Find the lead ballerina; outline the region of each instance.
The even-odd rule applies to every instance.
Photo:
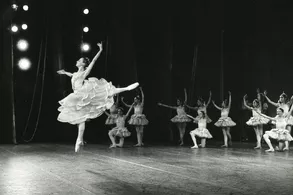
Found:
[[[81,58],[76,62],[77,72],[71,73],[61,70],[57,71],[58,74],[64,74],[71,77],[71,81],[73,92],[59,102],[60,106],[58,109],[59,113],[57,120],[61,122],[73,124],[78,126],[78,134],[75,146],[75,152],[78,152],[83,144],[83,137],[85,129],[85,122],[91,119],[96,118],[103,114],[105,110],[110,109],[114,102],[113,96],[119,93],[132,90],[139,86],[139,84],[135,83],[124,88],[116,88],[111,82],[107,82],[104,78],[98,79],[94,77],[86,78],[91,71],[96,61],[99,57],[102,51],[102,44],[98,42],[99,51],[90,63],[89,62],[88,58]]]

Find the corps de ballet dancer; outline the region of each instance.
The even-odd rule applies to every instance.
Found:
[[[284,115],[288,115],[289,119],[288,117],[286,128],[289,132],[291,135],[291,131],[293,124],[293,117],[290,113],[289,115],[288,113],[291,105],[292,108],[293,99],[293,95],[289,101],[288,102],[288,97],[284,92],[281,94],[277,103],[270,100],[267,96],[267,92],[265,90],[263,94],[264,96],[270,104],[274,105],[275,107],[279,107],[283,109],[284,111]],[[285,146],[283,150],[289,150],[289,142],[287,141],[285,141]]]
[[[230,111],[231,105],[231,92],[229,92],[229,102],[227,102],[227,99],[222,102],[222,107],[217,106],[214,101],[212,101],[213,105],[219,110],[221,111],[221,116],[217,122],[216,121],[215,126],[223,128],[222,129],[222,130],[224,137],[224,145],[221,147],[228,147],[228,139],[230,147],[232,144],[232,138],[230,132],[230,128],[237,125],[236,124],[229,116],[228,117]]]
[[[116,100],[114,104],[113,104],[109,110],[109,113],[104,112],[106,113],[104,114],[108,114],[106,115],[108,116],[105,122],[105,124],[111,127],[115,127],[116,123],[116,120],[118,116],[117,111],[118,106],[119,102],[119,94],[116,95]]]
[[[261,141],[263,134],[263,125],[268,123],[269,121],[270,120],[259,115],[256,111],[256,110],[261,113],[262,111],[261,95],[260,94],[258,90],[257,91],[257,98],[259,99],[255,99],[252,104],[252,107],[248,106],[247,103],[246,99],[247,95],[246,94],[243,98],[243,103],[246,108],[252,111],[252,116],[246,123],[247,125],[252,126],[253,126],[256,136],[257,142],[255,149],[261,149]]]
[[[113,95],[126,91],[134,90],[140,84],[136,83],[124,88],[117,88],[113,86],[111,82],[108,82],[104,79],[98,79],[94,77],[86,78],[91,71],[96,61],[99,57],[102,51],[102,43],[97,43],[100,49],[91,62],[86,58],[81,58],[76,62],[77,72],[71,73],[61,70],[57,71],[58,74],[64,74],[71,77],[71,81],[73,92],[63,99],[59,101],[60,107],[58,108],[59,114],[57,120],[61,122],[73,124],[78,126],[78,134],[75,146],[75,152],[78,152],[83,144],[83,137],[85,129],[85,122],[91,119],[96,118],[103,114],[106,109],[110,109],[114,102]]]
[[[292,106],[290,110],[286,115],[285,113],[283,109],[284,108],[278,107],[277,110],[277,116],[273,118],[268,116],[261,113],[257,110],[255,110],[258,114],[266,118],[275,122],[276,127],[269,131],[266,131],[263,137],[269,147],[269,149],[265,151],[268,152],[274,152],[274,149],[271,143],[270,138],[277,140],[279,143],[279,150],[283,150],[286,148],[283,148],[284,144],[284,142],[289,142],[293,140],[292,136],[291,136],[289,131],[286,129],[287,123],[289,119],[293,109],[293,107]]]
[[[190,148],[198,148],[199,146],[203,148],[207,147],[206,146],[206,139],[208,139],[212,138],[212,136],[207,128],[206,129],[207,124],[207,120],[208,120],[204,111],[199,111],[198,114],[199,115],[195,118],[189,115],[187,116],[194,120],[194,122],[198,124],[198,128],[195,128],[197,129],[191,131],[190,134],[194,144],[195,145]],[[196,137],[202,138],[201,139],[201,144],[199,145],[197,144]]]
[[[143,141],[144,127],[144,126],[148,125],[149,122],[146,117],[143,113],[144,104],[145,100],[143,91],[141,87],[140,88],[141,98],[139,95],[134,98],[134,114],[133,114],[128,122],[130,125],[134,125],[136,130],[137,136],[137,144],[133,146],[140,147],[144,145]],[[125,103],[123,98],[122,97],[122,102],[125,106],[129,107],[131,106],[126,103]]]
[[[171,119],[171,122],[176,123],[177,126],[180,134],[180,138],[179,143],[180,146],[184,145],[184,137],[187,124],[187,122],[191,122],[191,120],[187,115],[185,111],[185,107],[187,102],[187,93],[185,88],[184,92],[185,98],[184,102],[179,99],[177,99],[177,106],[171,106],[160,103],[157,104],[160,106],[162,106],[167,108],[174,109],[177,111],[177,115]]]
[[[194,110],[196,110],[198,114],[198,116],[201,111],[203,111],[204,112],[207,119],[207,123],[211,123],[212,121],[208,115],[207,112],[207,108],[209,105],[211,101],[212,94],[211,90],[210,92],[208,101],[205,105],[205,101],[201,98],[200,97],[197,101],[197,106],[193,107],[192,107],[188,105],[185,106],[188,108]]]
[[[121,147],[123,147],[124,143],[124,139],[125,137],[129,137],[131,134],[125,126],[125,121],[129,115],[134,105],[134,103],[129,109],[126,115],[123,115],[123,110],[122,108],[118,108],[117,111],[118,112],[118,116],[116,120],[116,127],[110,130],[108,134],[110,139],[112,143],[110,146],[110,148]],[[115,138],[118,137],[120,138],[119,142],[120,143],[116,144]]]

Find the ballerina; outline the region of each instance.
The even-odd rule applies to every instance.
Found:
[[[198,146],[202,146],[200,147],[205,148],[206,144],[206,139],[208,139],[212,138],[212,136],[207,128],[206,129],[207,123],[207,118],[204,111],[201,111],[197,114],[199,115],[195,118],[189,115],[187,116],[193,119],[195,123],[198,123],[198,128],[195,128],[197,129],[191,131],[190,134],[194,144],[195,145],[190,148],[198,148],[198,147],[195,135],[196,136],[200,138],[201,138],[201,144]]]
[[[188,105],[185,106],[188,108],[194,110],[196,110],[199,116],[199,114],[202,110],[204,112],[207,119],[207,123],[211,123],[212,121],[208,115],[207,112],[207,108],[209,105],[211,101],[212,94],[211,90],[210,93],[209,98],[207,104],[205,104],[204,100],[201,98],[200,97],[197,101],[197,106],[193,107],[192,107]]]
[[[140,96],[136,96],[134,99],[134,113],[131,117],[131,119],[127,122],[131,125],[134,125],[137,133],[137,142],[139,142],[135,145],[133,146],[140,147],[144,145],[143,140],[144,126],[148,124],[149,122],[146,117],[143,113],[144,104],[144,100],[145,100],[143,91],[141,87],[140,86],[141,97],[140,99]],[[123,104],[128,107],[132,107],[123,101],[125,100],[123,98],[121,99]]]
[[[229,140],[229,145],[232,145],[232,138],[230,132],[230,128],[237,125],[236,124],[230,117],[228,117],[230,111],[231,105],[231,92],[227,92],[229,93],[229,102],[227,105],[227,100],[223,101],[222,103],[222,107],[217,106],[214,101],[212,101],[213,105],[219,110],[221,110],[221,116],[217,122],[216,121],[215,126],[220,127],[222,127],[222,129],[224,137],[224,145],[221,147],[228,147],[228,138]]]
[[[106,125],[112,126],[116,124],[116,120],[118,116],[117,113],[117,109],[119,102],[119,94],[116,95],[116,100],[114,104],[113,104],[109,110],[110,113],[107,113],[105,112],[107,115],[108,116],[105,122]]]
[[[258,110],[261,114],[262,109],[261,98],[260,93],[257,94],[258,99],[256,99],[254,100],[252,105],[253,107],[248,106],[246,100],[247,95],[246,94],[243,98],[243,103],[246,108],[252,111],[252,117],[246,123],[247,125],[252,126],[253,126],[256,136],[257,142],[255,149],[260,149],[261,147],[261,139],[263,135],[263,124],[267,124],[269,121],[268,119],[261,116],[254,110]]]
[[[277,116],[273,118],[268,116],[261,113],[257,110],[255,110],[259,115],[275,122],[276,126],[276,127],[269,131],[266,131],[263,137],[269,147],[269,149],[265,151],[268,152],[274,152],[274,149],[271,143],[270,138],[278,140],[279,144],[279,148],[281,151],[284,145],[284,142],[288,142],[293,140],[292,136],[291,136],[289,131],[286,129],[287,123],[291,115],[293,108],[292,106],[290,110],[286,115],[285,113],[283,109],[284,108],[278,107],[277,110]],[[284,147],[283,151],[285,149]]]
[[[287,101],[288,97],[284,92],[281,94],[277,103],[270,100],[267,96],[267,91],[264,91],[263,96],[264,94],[264,96],[270,104],[274,105],[275,107],[279,107],[283,109],[284,111],[284,115],[288,115],[289,118],[288,119],[286,128],[291,134],[291,130],[293,125],[293,116],[290,114],[288,114],[290,106],[292,106],[293,100],[293,95],[289,101],[288,100]],[[289,142],[287,141],[285,141],[285,148],[282,150],[289,150]]]
[[[78,126],[78,134],[75,146],[75,152],[78,152],[83,144],[83,137],[85,129],[85,122],[91,119],[99,117],[106,109],[110,109],[114,102],[113,97],[114,95],[125,91],[129,91],[134,89],[140,84],[136,83],[124,88],[117,88],[113,86],[111,82],[108,82],[104,79],[98,79],[94,77],[86,78],[91,71],[96,61],[99,57],[102,51],[102,43],[97,43],[100,49],[91,62],[86,58],[81,58],[77,61],[76,66],[79,70],[77,72],[73,73],[66,72],[65,70],[60,70],[56,72],[59,74],[64,74],[71,77],[71,81],[73,92],[59,102],[60,106],[58,109],[59,113],[57,120],[61,122],[73,124]]]
[[[187,115],[185,111],[185,108],[187,100],[187,93],[185,89],[184,88],[185,98],[184,102],[183,102],[179,99],[177,99],[177,106],[170,106],[160,103],[157,104],[160,106],[162,106],[168,108],[174,109],[177,111],[177,115],[171,119],[172,122],[177,124],[178,129],[180,134],[180,141],[179,139],[180,144],[178,145],[182,146],[184,143],[184,137],[187,124],[187,122],[190,122],[191,120]]]
[[[121,108],[117,108],[118,116],[116,120],[116,127],[115,127],[111,130],[110,130],[108,134],[110,139],[112,143],[112,145],[110,145],[110,148],[114,148],[118,146],[119,147],[123,147],[124,143],[124,139],[125,137],[129,137],[131,134],[127,129],[125,126],[125,121],[129,115],[134,105],[132,105],[129,109],[126,115],[123,115],[123,109]],[[116,136],[121,138],[120,139],[119,144],[116,144],[115,139]],[[106,114],[108,114],[107,111]]]

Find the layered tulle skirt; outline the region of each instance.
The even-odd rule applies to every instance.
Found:
[[[190,132],[191,135],[194,135],[201,138],[212,138],[212,136],[209,131],[208,129],[204,128],[198,128]]]
[[[111,130],[111,131],[115,136],[122,137],[129,137],[131,134],[126,127],[116,127]]]
[[[221,117],[215,124],[215,126],[220,127],[231,127],[236,126],[236,123],[229,117]]]
[[[110,114],[110,117],[109,115],[105,122],[106,125],[111,125],[116,124],[116,122],[118,115],[116,114]]]
[[[57,119],[58,121],[73,124],[78,124],[86,121],[100,116],[106,109],[110,109],[114,102],[112,95],[112,92],[115,88],[110,81],[109,83],[104,79],[90,78],[87,80],[85,80],[83,86],[73,92],[59,102],[61,106],[57,109],[60,111],[59,115]]]
[[[293,139],[288,130],[284,129],[273,129],[269,131],[266,131],[265,134],[267,134],[270,138],[275,139],[279,141],[292,141]]]
[[[251,117],[246,123],[247,125],[252,126],[267,124],[270,120],[261,116],[253,116],[255,117]]]
[[[143,125],[143,126],[148,124],[149,122],[144,114],[133,114],[128,122],[130,125]]]
[[[177,115],[171,119],[171,122],[176,123],[182,123],[191,122],[192,120],[186,115]]]

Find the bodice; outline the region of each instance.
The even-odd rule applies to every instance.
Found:
[[[198,128],[206,128],[206,125],[207,123],[205,118],[202,118],[198,120]]]
[[[278,117],[277,115],[276,120],[276,128],[279,129],[286,129],[287,121],[286,123],[286,118],[282,117]]]
[[[134,113],[137,114],[142,114],[143,110],[143,106],[141,105],[136,105],[134,108]]]
[[[225,108],[221,110],[221,117],[228,117],[229,113],[229,110],[226,108]]]
[[[83,85],[84,79],[85,79],[83,73],[85,72],[76,72],[74,73],[73,74],[71,80],[72,87],[73,91],[80,89]]]
[[[255,117],[260,116],[255,110],[252,110],[252,116]],[[259,108],[257,108],[257,110],[260,114],[261,113],[261,109]]]
[[[203,107],[198,107],[198,113],[202,111],[206,114],[207,112],[207,110],[205,106],[201,106]]]
[[[116,120],[116,126],[119,127],[125,127],[125,121],[124,116],[119,116]]]
[[[177,115],[182,116],[182,115],[186,115],[185,108],[182,106],[178,106],[176,110],[177,111]]]

